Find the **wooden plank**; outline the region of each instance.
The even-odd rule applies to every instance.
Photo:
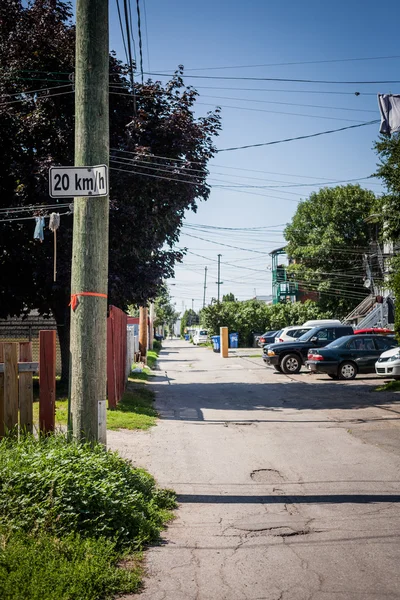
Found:
[[[33,373],[39,371],[39,364],[38,362],[34,362],[30,361],[32,362],[19,362],[18,365],[18,372],[20,373],[29,372]],[[0,362],[0,373],[4,373],[4,363]]]
[[[55,406],[56,384],[56,330],[43,330],[39,332],[40,349],[39,372],[39,382],[40,386],[39,403],[39,428],[41,433],[48,433],[54,431],[55,425]]]
[[[32,433],[33,429],[33,375],[32,371],[27,371],[23,372],[21,368],[24,364],[24,360],[28,366],[32,364],[32,342],[20,342],[20,363],[18,364],[19,370],[19,395],[20,417],[20,432]]]
[[[4,371],[2,374],[0,371],[0,440],[4,435],[5,431],[4,426]],[[4,346],[3,342],[0,342],[0,366],[4,366],[3,362],[4,360]]]
[[[4,363],[5,367],[4,376],[4,417],[5,431],[17,434],[18,416],[18,342],[9,343],[5,342],[4,345]]]

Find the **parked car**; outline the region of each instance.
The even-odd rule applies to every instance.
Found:
[[[319,319],[315,320],[311,320],[307,321],[302,325],[306,327],[308,326],[313,327],[317,327],[325,325],[331,325],[333,326],[338,325],[342,325],[341,321],[337,319]]]
[[[283,329],[276,335],[275,339],[275,343],[280,343],[294,340],[300,337],[305,333],[313,327],[297,326],[288,326]]]
[[[308,357],[306,364],[311,371],[317,373],[324,373],[333,379],[339,379],[350,380],[355,378],[358,373],[374,373],[376,360],[384,351],[394,347],[398,344],[393,338],[380,335],[353,335],[340,338],[334,341],[323,348],[314,348],[309,350]]]
[[[394,347],[382,353],[378,360],[375,364],[375,370],[377,375],[381,377],[388,377],[397,379],[400,378],[400,347],[398,347],[398,341]]]
[[[349,335],[353,335],[353,330],[351,326],[335,325],[329,325],[321,327],[315,327],[308,331],[296,340],[292,342],[285,342],[271,345],[263,348],[263,358],[264,362],[273,367],[279,372],[294,374],[299,372],[307,359],[309,349],[312,348],[325,346],[336,339]]]
[[[162,334],[155,333],[154,335],[154,339],[160,342],[162,342],[164,338]]]
[[[197,330],[194,335],[193,338],[193,343],[194,345],[198,345],[200,343],[207,343],[208,339],[208,331],[203,329],[204,330]]]
[[[258,338],[258,342],[257,342],[259,347],[263,347],[265,344],[269,344],[274,343],[275,339],[276,336],[279,335],[282,330],[276,330],[272,331],[268,331]]]

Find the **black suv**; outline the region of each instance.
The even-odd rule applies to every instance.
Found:
[[[312,328],[295,341],[278,343],[270,345],[263,350],[263,359],[265,363],[272,366],[279,372],[290,374],[298,373],[307,359],[309,349],[314,348],[323,347],[340,337],[354,334],[352,326],[344,326],[326,325]]]

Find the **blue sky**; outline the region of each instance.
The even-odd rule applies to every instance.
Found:
[[[220,77],[262,77],[343,81],[367,81],[400,80],[400,58],[350,61],[346,59],[399,56],[398,29],[400,10],[398,2],[388,1],[383,12],[377,2],[337,1],[333,3],[287,1],[278,3],[259,1],[247,3],[224,0],[196,2],[179,0],[169,3],[158,0],[141,0],[144,70],[154,73],[172,72],[179,63],[185,66],[187,83],[195,85],[200,93],[196,114],[200,115],[221,104],[223,129],[216,143],[218,148],[265,142],[330,130],[379,118],[376,93],[400,93],[400,84],[327,84],[190,78],[190,75]],[[237,228],[266,227],[266,231],[236,232],[185,229],[179,244],[190,250],[182,266],[178,266],[170,288],[178,310],[193,305],[198,310],[202,306],[204,267],[208,267],[207,301],[217,294],[217,255],[222,253],[221,264],[222,293],[233,292],[240,299],[271,294],[270,251],[283,243],[283,224],[289,222],[299,201],[321,186],[305,187],[305,183],[318,183],[367,177],[374,172],[377,160],[372,146],[378,135],[379,124],[329,135],[267,147],[219,153],[210,164],[210,183],[217,179],[243,185],[285,186],[302,183],[300,187],[261,189],[248,188],[240,191],[213,189],[209,201],[200,204],[197,214],[187,213],[187,224]],[[124,54],[115,1],[110,0],[110,46],[122,60]],[[382,189],[378,181],[359,182],[377,193]],[[132,0],[136,45],[138,49],[136,5]],[[204,239],[189,238],[188,233]],[[274,66],[242,67],[265,64]],[[147,14],[147,32],[144,20]]]

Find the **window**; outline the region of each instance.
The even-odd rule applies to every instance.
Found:
[[[352,340],[348,343],[347,348],[352,350],[363,351],[365,350],[370,351],[374,351],[375,349],[373,341],[371,338],[366,338],[363,336],[358,337],[360,338],[354,339]]]
[[[327,341],[329,342],[334,340],[335,338],[335,334],[334,336],[335,331],[333,328],[327,329],[329,328],[323,328],[325,329],[320,329],[316,335],[318,339],[318,341]]]
[[[374,337],[375,344],[378,350],[383,351],[396,347],[398,343],[394,338],[386,337],[376,337],[375,339]]]

